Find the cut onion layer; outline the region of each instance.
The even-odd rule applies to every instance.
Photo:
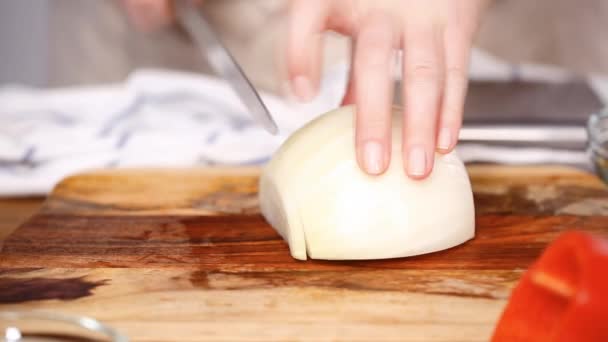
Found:
[[[401,109],[394,108],[391,164],[386,172],[379,176],[370,176],[361,171],[356,161],[354,145],[354,106],[346,106],[322,115],[293,134],[277,152],[262,173],[259,195],[262,213],[266,219],[289,244],[291,254],[294,258],[304,260],[308,258],[333,260],[378,259],[413,256],[442,250],[461,244],[474,237],[475,230],[473,197],[469,178],[462,162],[453,152],[445,155],[436,154],[433,172],[424,180],[411,180],[404,172],[401,148]]]

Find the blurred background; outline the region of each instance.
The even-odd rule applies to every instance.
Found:
[[[63,177],[83,169],[124,167],[263,164],[289,134],[314,117],[338,105],[343,92],[349,65],[349,39],[330,33],[325,40],[325,66],[321,94],[309,104],[294,103],[286,87],[281,49],[287,0],[206,0],[201,9],[215,30],[259,90],[280,126],[281,134],[274,138],[254,124],[247,112],[225,83],[212,75],[205,58],[178,23],[157,30],[143,31],[136,29],[126,14],[122,1],[22,0],[0,2],[0,169],[0,196],[44,195]],[[471,61],[470,88],[465,110],[465,123],[459,153],[468,162],[531,163],[562,163],[587,167],[585,124],[590,114],[600,111],[608,99],[605,74],[608,69],[608,36],[603,23],[608,16],[608,3],[600,0],[547,0],[533,1],[497,0],[492,3],[482,23]]]
[[[1,44],[0,53],[0,83],[20,83],[35,86],[43,86],[48,84],[48,46],[49,34],[48,30],[49,0],[25,0],[21,1],[0,1],[0,40]]]
[[[140,32],[129,22],[122,0],[85,1],[67,0],[23,0],[0,2],[0,56],[3,62],[0,66],[0,83],[14,82],[32,85],[47,85],[54,86],[123,81],[133,69],[145,67],[177,68],[184,70],[207,71],[204,60],[195,53],[196,49],[178,24],[151,32]],[[602,74],[608,70],[608,41],[603,24],[608,13],[608,4],[600,0],[585,0],[574,3],[566,0],[542,0],[531,3],[509,0],[495,0],[484,17],[476,42],[477,47],[497,58],[513,65],[530,64],[560,67],[581,75]],[[276,91],[282,65],[279,52],[282,28],[288,0],[208,0],[201,8],[250,76],[262,87]],[[330,34],[326,46],[326,62],[331,64],[343,59],[349,50],[347,40]],[[505,78],[504,70],[496,64],[486,63],[478,68],[486,74]],[[517,76],[528,76],[524,67]]]

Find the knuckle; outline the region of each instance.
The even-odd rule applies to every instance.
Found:
[[[467,70],[464,67],[460,66],[449,66],[446,70],[446,76],[450,81],[451,82],[466,83],[468,80]]]
[[[416,63],[408,67],[405,73],[406,78],[409,82],[418,83],[425,83],[429,82],[436,83],[441,79],[442,75],[438,67],[434,63],[426,62]]]
[[[380,49],[376,49],[370,46],[370,49],[362,53],[359,58],[359,62],[362,64],[363,68],[380,69],[384,69],[388,68],[389,64],[389,59],[390,57],[388,51],[384,51]]]
[[[357,52],[357,61],[365,68],[386,68],[390,65],[391,51],[391,47],[388,43],[373,39],[368,40],[359,42],[360,48]]]

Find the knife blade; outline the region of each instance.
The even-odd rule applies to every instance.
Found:
[[[196,6],[190,0],[179,0],[175,2],[176,15],[179,21],[191,37],[197,46],[200,52],[204,55],[214,71],[226,80],[241,101],[246,107],[256,122],[260,124],[269,132],[274,135],[278,133],[278,128],[270,113],[257,92],[229,51],[222,43],[204,16]]]

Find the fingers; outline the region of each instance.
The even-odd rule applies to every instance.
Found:
[[[381,14],[371,14],[362,22],[357,38],[354,65],[354,71],[356,76],[355,89],[355,101],[357,106],[356,119],[356,140],[357,158],[360,166],[369,174],[376,175],[383,173],[389,165],[391,149],[391,111],[393,95],[393,88],[391,80],[391,67],[393,43],[393,29],[389,18]]]
[[[294,0],[291,7],[288,23],[287,56],[287,63],[288,73],[292,89],[297,97],[304,101],[309,101],[316,95],[319,85],[322,54],[322,35],[324,30],[327,17],[327,1],[321,0]]]
[[[467,89],[468,79],[468,74],[469,54],[471,43],[470,36],[464,31],[453,29],[447,29],[444,35],[446,78],[445,76],[443,104],[440,116],[437,140],[437,148],[440,153],[449,153],[456,145],[460,128],[462,123],[463,111]]]
[[[150,31],[169,24],[173,19],[173,9],[170,0],[122,0],[128,15],[134,26],[138,29],[144,31]]]
[[[432,25],[417,25],[405,28],[403,43],[403,91],[404,105],[403,144],[403,154],[404,166],[407,174],[414,179],[421,179],[428,176],[433,167],[436,142],[437,121],[441,104],[444,74],[443,63],[443,42],[440,28]]]

